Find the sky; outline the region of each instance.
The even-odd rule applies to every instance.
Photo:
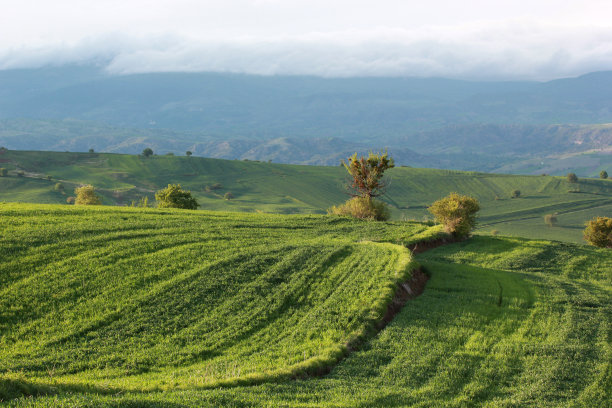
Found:
[[[0,69],[28,68],[52,65],[97,63],[111,74],[175,71],[196,72],[202,71],[246,73],[265,75],[312,75],[328,77],[373,76],[409,76],[491,80],[546,80],[612,69],[612,2],[608,0],[487,0],[380,0],[374,1],[352,0],[159,0],[152,1],[129,0],[0,0]]]

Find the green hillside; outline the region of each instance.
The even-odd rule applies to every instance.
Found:
[[[380,241],[403,243],[422,237],[435,237],[439,229],[416,223],[370,223],[329,217],[260,215],[109,208],[80,209],[67,206],[0,205],[0,311],[0,379],[20,382],[22,372],[27,372],[26,384],[52,385],[139,390],[212,386],[274,380],[326,368],[346,353],[347,347],[367,335],[373,324],[381,319],[398,283],[408,280],[414,265],[409,251],[402,246]]]
[[[13,406],[149,406],[154,407],[231,406],[344,407],[369,406],[606,407],[612,402],[612,251],[569,244],[511,238],[479,237],[434,249],[413,258],[403,245],[440,236],[438,230],[418,223],[359,221],[328,216],[247,214],[218,212],[97,207],[86,208],[24,204],[0,204],[0,397]],[[399,282],[407,280],[418,261],[431,277],[423,294],[408,302],[390,324],[376,335],[375,330]]]
[[[305,166],[245,161],[210,159],[194,157],[158,156],[147,158],[133,155],[11,151],[0,153],[0,166],[10,170],[8,177],[0,177],[0,200],[46,203],[64,203],[75,187],[84,183],[92,183],[103,196],[105,205],[127,205],[145,195],[153,202],[155,191],[171,183],[180,183],[195,194],[203,209],[214,210],[277,213],[324,213],[326,209],[345,200],[346,171],[341,167]],[[384,199],[391,205],[394,218],[422,220],[429,215],[425,207],[452,191],[476,196],[482,203],[479,232],[485,234],[497,231],[502,234],[582,243],[582,231],[585,222],[593,217],[612,214],[612,180],[582,179],[576,184],[568,183],[563,177],[541,176],[522,176],[399,167],[389,171],[391,184]],[[543,220],[544,214],[558,213],[558,224],[553,227],[546,226]],[[511,200],[510,195],[515,188],[521,191],[521,198]],[[53,190],[58,181],[66,187],[64,192]],[[231,192],[235,199],[223,200],[225,192]],[[23,176],[17,176],[18,171],[23,171]],[[217,184],[217,189],[209,188]]]

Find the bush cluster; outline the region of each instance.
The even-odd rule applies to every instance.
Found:
[[[74,204],[77,205],[101,205],[102,202],[100,197],[95,193],[95,188],[91,185],[85,185],[75,189],[76,199],[75,197]]]
[[[446,232],[451,234],[457,238],[467,237],[476,224],[476,213],[480,208],[478,201],[472,197],[460,195],[456,193],[451,193],[450,195],[433,203],[428,209],[434,216],[437,222],[443,224]]]
[[[199,205],[194,197],[192,197],[191,192],[182,189],[180,184],[168,184],[167,188],[160,190],[155,193],[155,198],[158,203],[158,208],[175,208],[196,210]]]
[[[612,218],[606,217],[596,217],[588,222],[584,232],[584,238],[589,244],[603,248],[612,248]]]
[[[390,212],[385,203],[370,197],[353,197],[353,198],[340,205],[331,207],[328,211],[329,214],[345,216],[350,216],[362,219],[368,219],[380,221],[388,220],[390,216]]]

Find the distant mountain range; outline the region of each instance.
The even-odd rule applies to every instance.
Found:
[[[170,152],[181,154],[188,150],[202,156],[273,161],[287,163],[337,165],[340,159],[355,151],[364,152],[370,149],[388,148],[399,164],[472,170],[560,174],[568,170],[591,176],[604,168],[612,171],[612,124],[612,87],[612,72],[594,73],[579,77],[545,82],[475,82],[430,78],[358,78],[274,77],[202,73],[165,73],[110,76],[98,68],[69,66],[24,70],[0,71],[0,144],[10,149],[87,151],[91,147],[98,151],[136,153],[149,146],[161,155]]]

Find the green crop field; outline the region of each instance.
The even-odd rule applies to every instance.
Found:
[[[279,215],[102,207],[80,208],[56,205],[0,204],[0,394],[9,406],[150,406],[154,407],[229,406],[344,407],[365,406],[607,407],[612,404],[612,252],[568,243],[482,236],[430,250],[413,258],[404,245],[441,236],[439,228],[411,222],[373,222],[318,215]],[[389,325],[375,333],[398,282],[406,280],[418,262],[431,276],[423,294],[408,302]]]
[[[105,207],[79,209],[68,206],[0,205],[0,377],[7,389],[25,382],[25,387],[82,387],[93,390],[158,390],[168,388],[208,387],[269,381],[327,368],[344,355],[349,345],[365,337],[382,317],[398,283],[407,280],[414,265],[409,250],[400,244],[437,236],[440,228],[414,223],[378,223],[320,216],[284,216],[213,212],[168,211]]]
[[[158,156],[147,158],[132,155],[42,152],[7,151],[0,154],[0,166],[9,169],[9,176],[0,178],[0,202],[64,203],[78,185],[88,183],[93,184],[102,196],[106,205],[127,205],[145,195],[153,202],[154,192],[170,183],[179,183],[193,192],[204,210],[258,212],[287,214],[300,213],[325,213],[326,209],[347,199],[345,192],[346,172],[342,167],[304,166],[192,157]],[[383,198],[391,207],[394,220],[413,219],[421,221],[429,215],[426,209],[428,205],[452,191],[475,196],[481,201],[479,233],[486,234],[493,232],[508,235],[582,243],[582,230],[586,221],[596,216],[609,216],[612,212],[612,180],[582,179],[577,183],[569,183],[562,177],[509,175],[398,167],[389,171],[390,187]],[[544,215],[557,213],[558,224],[550,228],[544,224]],[[517,189],[521,191],[521,198],[510,199],[511,192]],[[64,191],[57,191],[53,188],[58,181],[64,185]],[[229,191],[235,198],[227,201],[222,197]],[[24,171],[22,176],[17,176],[17,171]]]

